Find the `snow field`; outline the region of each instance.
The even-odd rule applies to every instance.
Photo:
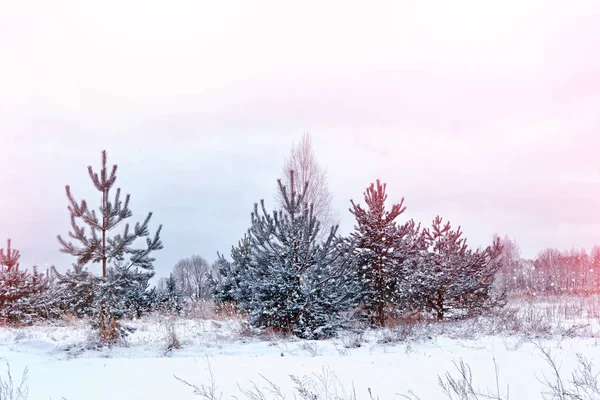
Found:
[[[0,328],[0,356],[10,364],[13,379],[17,384],[24,369],[28,368],[29,400],[46,399],[86,400],[107,399],[203,399],[176,377],[199,387],[211,384],[211,375],[218,393],[226,400],[236,396],[241,400],[240,390],[252,388],[253,383],[267,395],[268,380],[278,386],[287,399],[295,399],[291,374],[303,381],[324,399],[350,399],[354,387],[357,399],[369,399],[368,389],[381,400],[396,399],[412,390],[422,400],[446,398],[438,384],[438,375],[443,377],[446,372],[457,375],[454,363],[463,360],[471,367],[475,388],[496,392],[495,360],[498,366],[500,393],[505,397],[508,389],[510,399],[541,399],[544,376],[551,378],[551,369],[541,356],[539,345],[551,350],[565,380],[577,368],[577,352],[590,359],[600,360],[599,325],[586,309],[593,299],[564,299],[560,302],[538,299],[534,302],[513,302],[502,315],[455,322],[429,323],[379,330],[368,330],[362,333],[342,332],[338,337],[320,342],[266,334],[252,329],[241,319],[194,319],[153,315],[130,323],[137,329],[122,346],[102,349],[89,348],[91,332],[84,320],[18,328]],[[168,349],[173,334],[177,337],[180,347]],[[0,375],[6,380],[6,368],[1,368]],[[510,313],[511,308],[516,310],[518,317]]]

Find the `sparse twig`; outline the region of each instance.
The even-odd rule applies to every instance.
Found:
[[[217,395],[217,387],[213,372],[210,363],[207,358],[207,368],[209,375],[209,382],[208,386],[204,385],[198,386],[190,383],[174,375],[176,379],[185,385],[193,389],[196,396],[200,396],[207,400],[221,400],[223,396],[222,393]]]
[[[10,366],[7,360],[4,360],[6,365],[6,379],[3,379],[0,375],[0,400],[27,400],[28,396],[28,390],[29,388],[27,384],[28,374],[28,367],[25,368],[22,375],[20,384],[16,385],[13,381]]]

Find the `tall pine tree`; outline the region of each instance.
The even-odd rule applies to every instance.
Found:
[[[390,306],[398,308],[397,302],[400,282],[405,278],[406,263],[410,260],[422,245],[420,227],[411,220],[404,224],[399,225],[396,220],[405,210],[403,197],[400,202],[392,205],[388,211],[385,204],[387,199],[386,185],[378,180],[368,187],[364,194],[366,209],[352,201],[350,211],[355,217],[356,221],[354,230],[349,239],[353,248],[354,258],[358,276],[362,286],[362,304],[369,317],[372,325],[385,326],[387,316],[386,309]]]
[[[300,193],[296,192],[293,171],[289,188],[278,181],[284,204],[283,210],[271,213],[267,211],[263,201],[255,206],[251,216],[252,225],[248,232],[249,253],[240,258],[245,265],[240,267],[241,280],[247,288],[248,295],[238,296],[238,304],[241,310],[248,310],[250,321],[254,326],[292,333],[305,338],[318,338],[331,335],[342,322],[341,312],[357,305],[358,289],[355,277],[347,267],[349,260],[339,249],[341,241],[336,235],[337,227],[332,228],[324,241],[318,241],[320,225],[313,213],[313,207],[304,202],[306,188]]]
[[[126,195],[123,202],[120,187],[113,191],[116,180],[117,167],[115,164],[109,172],[106,151],[102,151],[100,172],[96,173],[90,165],[88,168],[89,176],[99,194],[100,205],[97,211],[89,208],[86,201],[77,202],[72,194],[70,186],[66,185],[66,193],[69,203],[68,209],[71,216],[72,231],[68,233],[71,240],[65,240],[59,234],[58,239],[62,252],[76,257],[78,269],[69,279],[84,278],[83,270],[90,264],[101,264],[101,274],[98,280],[89,280],[93,283],[93,306],[97,313],[96,323],[100,333],[101,342],[114,343],[122,332],[116,321],[126,314],[131,295],[146,285],[148,280],[154,275],[153,266],[154,258],[150,255],[155,251],[163,248],[160,238],[161,225],[151,238],[148,226],[153,213],[149,213],[142,223],[136,223],[132,228],[127,221],[133,216],[129,208],[130,194]],[[146,245],[141,248],[134,247],[136,240],[146,238]],[[121,223],[125,223],[121,233],[110,235]]]

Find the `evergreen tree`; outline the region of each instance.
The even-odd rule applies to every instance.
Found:
[[[420,229],[412,220],[400,226],[395,220],[405,211],[404,198],[398,203],[392,205],[391,209],[386,210],[385,203],[387,199],[386,185],[377,180],[375,184],[371,184],[364,193],[365,208],[351,200],[352,207],[349,211],[355,216],[356,222],[354,230],[349,239],[352,245],[357,273],[362,286],[362,305],[367,312],[372,324],[384,326],[386,319],[386,308],[397,301],[401,292],[399,288],[400,282],[405,279],[407,263],[418,251],[422,244]]]
[[[19,265],[20,253],[18,250],[11,248],[11,239],[7,239],[7,250],[0,249],[0,270],[5,271],[10,271],[14,269],[18,269]]]
[[[357,305],[358,289],[354,275],[348,272],[347,265],[349,261],[339,249],[341,242],[336,235],[337,227],[332,228],[325,242],[318,241],[319,223],[313,214],[313,208],[304,202],[305,189],[298,194],[295,189],[293,171],[289,190],[279,181],[279,188],[284,201],[283,210],[270,214],[261,200],[261,213],[257,203],[251,215],[251,227],[248,232],[249,254],[244,256],[246,265],[241,271],[241,281],[248,285],[249,297],[238,296],[239,309],[248,310],[250,321],[254,326],[292,333],[305,338],[318,338],[331,335],[342,322],[340,312]]]
[[[252,255],[251,241],[248,235],[244,235],[244,237],[238,242],[237,246],[233,246],[231,252],[232,261],[227,260],[220,254],[218,254],[218,259],[215,264],[215,268],[219,281],[216,285],[214,298],[218,303],[233,302],[238,305],[238,310],[243,312],[248,310],[239,308],[249,304],[251,293],[249,282],[244,280],[244,272],[249,267]]]
[[[27,271],[19,269],[19,263],[20,255],[19,251],[11,248],[11,240],[8,239],[6,252],[0,248],[0,321],[7,323],[13,323],[18,322],[21,315],[19,304],[21,300],[29,296],[32,290],[31,283]]]
[[[77,317],[92,316],[97,313],[95,306],[95,295],[96,289],[99,285],[99,278],[91,273],[82,265],[78,264],[74,264],[72,270],[68,270],[65,274],[61,274],[54,270],[54,273],[57,277],[56,282],[56,286],[60,288],[59,293],[59,302],[63,312],[71,314]]]
[[[20,255],[19,251],[11,248],[11,242],[9,238],[6,251],[0,248],[0,322],[16,324],[27,324],[42,319],[57,317],[57,312],[53,307],[54,303],[48,295],[49,282],[46,276],[38,273],[37,268],[33,267],[32,272],[21,268],[19,263]]]
[[[180,313],[183,309],[185,303],[183,295],[178,289],[176,285],[176,280],[171,273],[168,278],[162,278],[156,290],[155,308],[163,312],[176,313]]]
[[[45,273],[40,273],[34,265],[31,272],[27,271],[30,289],[28,296],[21,299],[20,306],[22,310],[20,320],[22,322],[32,323],[39,320],[53,319],[57,318],[62,314],[58,306],[55,287],[53,286],[50,278],[49,271]]]
[[[107,153],[103,151],[100,173],[95,173],[90,165],[88,169],[89,176],[100,195],[100,205],[97,212],[89,207],[85,200],[78,203],[72,194],[70,186],[66,185],[66,192],[69,203],[68,209],[71,215],[72,230],[68,235],[75,243],[65,240],[59,234],[58,239],[61,246],[61,251],[76,257],[78,270],[69,276],[76,288],[82,289],[89,284],[93,289],[92,306],[96,312],[96,325],[99,329],[101,341],[110,343],[118,339],[120,332],[117,321],[127,313],[127,299],[131,293],[147,283],[153,275],[153,252],[163,248],[159,237],[162,225],[151,239],[148,227],[152,214],[150,212],[142,223],[137,223],[131,228],[127,220],[133,216],[129,207],[130,195],[126,195],[124,201],[121,198],[121,191],[118,187],[111,202],[112,190],[116,181],[117,165],[113,166],[111,170],[107,170]],[[86,270],[88,265],[97,263],[101,265],[101,277],[91,279]],[[136,240],[146,238],[146,246],[142,248],[134,247]],[[111,232],[125,222],[122,233],[111,236]],[[76,283],[80,277],[84,281]]]
[[[469,314],[479,313],[501,303],[504,295],[496,297],[491,294],[495,275],[501,266],[500,257],[502,248],[497,238],[492,245],[482,250],[473,250],[469,248],[460,228],[453,230],[449,222],[443,223],[442,219],[438,216],[433,222],[431,229],[425,232],[428,247],[428,251],[422,256],[417,267],[412,272],[409,285],[414,305],[419,305],[434,312],[438,320],[442,320],[448,311],[459,312],[465,312]]]
[[[156,301],[156,293],[155,288],[150,288],[149,278],[132,287],[134,288],[127,293],[127,297],[125,309],[127,310],[127,315],[133,318],[139,318],[152,311]]]
[[[236,296],[235,291],[237,288],[239,283],[237,277],[237,271],[235,271],[233,263],[226,259],[222,254],[218,253],[217,261],[213,264],[218,278],[214,283],[215,291],[214,289],[213,298],[217,303],[234,302],[236,301]]]

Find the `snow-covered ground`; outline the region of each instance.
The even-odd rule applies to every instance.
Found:
[[[128,339],[127,345],[101,350],[85,349],[91,332],[83,321],[21,328],[0,328],[0,356],[10,364],[13,380],[17,384],[24,369],[28,368],[29,399],[105,400],[110,399],[203,399],[176,377],[198,386],[210,386],[211,375],[223,400],[236,395],[241,399],[240,390],[269,387],[267,379],[280,387],[288,399],[294,399],[291,374],[307,382],[311,378],[315,387],[322,391],[329,385],[330,395],[322,399],[349,399],[353,386],[358,399],[369,399],[368,388],[379,400],[399,398],[411,390],[423,400],[446,398],[438,384],[438,376],[449,372],[456,376],[454,363],[462,359],[471,367],[475,386],[483,391],[496,391],[495,361],[498,367],[500,390],[504,396],[508,388],[511,400],[541,398],[544,375],[551,378],[551,369],[541,356],[539,345],[551,349],[566,380],[577,366],[576,354],[581,353],[588,358],[600,360],[599,331],[595,317],[573,313],[572,319],[562,318],[563,311],[547,311],[558,308],[555,303],[539,301],[530,308],[524,303],[518,304],[521,322],[517,323],[507,316],[452,323],[419,325],[414,327],[356,333],[346,332],[334,339],[323,341],[307,341],[264,334],[250,329],[239,319],[215,320],[198,320],[152,316],[131,323],[138,329]],[[182,348],[167,350],[172,337],[177,337]],[[6,380],[6,369],[4,365],[0,370],[0,376]],[[337,389],[337,398],[331,393]]]

